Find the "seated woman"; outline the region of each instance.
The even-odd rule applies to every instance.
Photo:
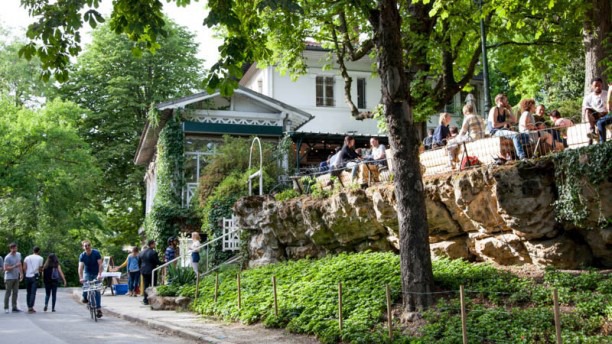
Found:
[[[530,137],[530,141],[535,143],[539,139],[543,142],[547,143],[549,146],[554,147],[553,142],[553,138],[551,134],[544,131],[539,131],[533,114],[536,108],[535,101],[534,99],[522,99],[519,104],[521,115],[519,121],[519,131],[522,133],[527,133]]]
[[[538,130],[541,130],[546,128],[546,109],[544,105],[540,104],[536,106],[535,113],[533,116],[535,121],[536,126]]]
[[[436,128],[433,134],[433,138],[432,149],[446,145],[448,140],[451,136],[449,125],[451,121],[451,116],[448,112],[444,112],[439,114],[439,124]]]
[[[455,169],[455,163],[459,161],[457,158],[459,145],[464,142],[474,141],[485,137],[485,131],[486,127],[483,119],[474,113],[474,108],[472,104],[468,103],[463,108],[464,120],[459,135],[452,139],[448,140],[447,146],[449,159],[449,166],[453,169]]]

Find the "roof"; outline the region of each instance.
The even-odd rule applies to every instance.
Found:
[[[171,100],[157,104],[156,107],[161,113],[159,125],[155,127],[148,120],[145,124],[145,127],[141,136],[134,160],[135,164],[140,165],[148,163],[152,159],[155,152],[158,138],[161,130],[175,109],[183,108],[189,105],[205,100],[221,96],[219,91],[212,94],[205,92],[201,92],[195,94]],[[249,98],[276,110],[280,113],[279,116],[285,114],[290,121],[291,125],[290,131],[296,131],[314,117],[311,114],[287,104],[244,87],[240,85],[233,93],[238,94]],[[282,132],[282,127],[278,132]]]

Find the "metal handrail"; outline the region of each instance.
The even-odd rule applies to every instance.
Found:
[[[220,240],[225,237],[235,233],[236,232],[240,231],[240,227],[227,233],[207,242],[197,247],[193,250],[190,251],[199,251],[206,246],[210,246],[213,243]],[[159,266],[152,270],[152,281],[155,281],[155,273],[156,271],[161,269],[182,258],[183,257],[179,256],[170,261],[163,264]],[[207,253],[207,257],[206,261],[208,266],[208,250]],[[208,272],[208,268],[207,266],[207,271],[205,272]]]

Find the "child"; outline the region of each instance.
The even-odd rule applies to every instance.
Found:
[[[192,243],[189,248],[191,252],[192,264],[193,269],[196,274],[196,276],[199,272],[198,267],[200,259],[199,250],[199,246],[201,245],[200,240],[200,236],[198,232],[193,232],[192,235]]]

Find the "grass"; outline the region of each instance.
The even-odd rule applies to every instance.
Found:
[[[219,292],[214,302],[215,276],[208,276],[201,281],[199,297],[191,306],[196,313],[249,324],[259,322],[269,327],[285,328],[292,332],[316,335],[323,343],[387,343],[385,284],[390,284],[393,303],[401,304],[399,257],[391,253],[340,254],[317,260],[292,261],[241,271],[241,309],[238,308],[237,270],[229,269],[219,273]],[[608,276],[592,272],[576,276],[552,270],[546,271],[544,278],[539,281],[519,277],[508,272],[499,271],[489,265],[468,263],[460,260],[437,260],[433,264],[436,294],[436,305],[425,312],[417,330],[407,328],[394,316],[394,343],[462,343],[460,310],[458,290],[460,285],[465,286],[469,343],[555,343],[555,333],[551,295],[554,287],[558,290],[562,311],[562,334],[564,343],[612,343],[608,337],[612,319],[612,279]],[[343,332],[338,327],[338,282],[343,284]],[[274,311],[271,276],[276,276],[278,297],[278,317]],[[195,286],[188,285],[177,289],[181,295],[194,297]]]

